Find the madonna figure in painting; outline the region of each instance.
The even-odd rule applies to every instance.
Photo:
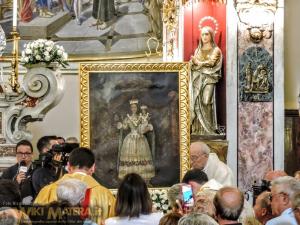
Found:
[[[217,130],[216,112],[215,101],[215,85],[219,80],[221,76],[222,58],[222,54],[220,48],[215,44],[214,39],[214,30],[210,27],[207,26],[202,28],[201,33],[201,40],[198,47],[195,51],[194,56],[191,57],[192,83],[192,90],[191,97],[192,95],[191,106],[192,107],[191,114],[191,126],[192,134],[199,135],[215,135]]]
[[[153,132],[153,126],[149,122],[148,118],[146,118],[144,113],[138,114],[138,100],[133,98],[130,102],[131,115],[127,114],[125,119],[121,122],[118,123],[117,128],[120,129],[119,149],[118,156],[118,176],[121,180],[127,173],[137,173],[143,177],[148,183],[151,178],[155,176],[155,172],[152,155],[149,144],[145,135],[148,132]],[[122,142],[123,130],[131,129],[130,131]]]

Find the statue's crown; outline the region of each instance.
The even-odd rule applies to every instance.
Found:
[[[134,104],[138,104],[138,99],[132,99],[129,101],[130,105]]]

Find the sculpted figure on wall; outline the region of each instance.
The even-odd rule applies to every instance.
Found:
[[[192,73],[191,74],[191,82],[192,87],[191,96],[191,130],[192,134],[201,135],[212,135],[217,134],[216,103],[215,98],[215,86],[221,77],[222,57],[222,53],[220,49],[216,44],[214,40],[214,32],[212,28],[208,26],[201,28],[201,39],[197,48],[195,52],[190,61]]]

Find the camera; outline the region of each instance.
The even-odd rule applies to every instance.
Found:
[[[39,154],[39,159],[34,161],[33,164],[34,164],[34,168],[45,167],[61,167],[66,165],[68,161],[69,155],[73,149],[79,147],[79,143],[65,143],[61,145],[56,144],[56,145],[51,146],[53,147],[47,152]]]
[[[252,184],[253,196],[253,204],[255,204],[255,201],[258,195],[265,191],[271,191],[270,186],[271,186],[271,182],[266,180],[261,180],[261,184],[259,185],[257,185],[255,181],[253,185]]]

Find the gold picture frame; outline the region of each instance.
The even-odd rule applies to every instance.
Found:
[[[99,139],[104,140],[101,144],[101,148],[106,148],[110,150],[108,154],[95,157],[103,159],[103,162],[110,162],[105,173],[106,177],[110,172],[115,170],[114,166],[115,160],[104,159],[111,152],[115,152],[116,144],[116,134],[111,140],[107,140],[109,130],[116,130],[115,122],[120,116],[115,115],[115,113],[125,114],[120,113],[120,106],[128,107],[129,96],[133,93],[137,94],[143,102],[150,104],[151,98],[143,85],[149,83],[149,92],[155,90],[154,96],[159,93],[168,93],[167,99],[175,92],[167,89],[167,83],[164,87],[165,80],[171,80],[170,82],[176,82],[178,93],[176,100],[178,103],[178,139],[179,144],[177,152],[179,159],[179,169],[180,173],[177,182],[181,180],[183,176],[190,168],[189,155],[190,136],[189,113],[189,63],[80,63],[80,130],[81,146],[90,148],[93,150],[99,147],[100,142],[94,141]],[[155,115],[167,114],[164,111],[154,112],[164,106],[157,106],[160,101],[164,101],[164,95],[158,97],[153,104],[157,109],[153,109],[153,118],[158,118],[154,122],[160,121],[159,117],[155,117]],[[119,91],[120,87],[127,89],[119,93],[119,97],[115,97],[115,102],[112,101],[106,104],[107,100],[103,100],[108,93],[98,92],[103,89],[108,90],[111,95],[116,96],[115,92]],[[159,133],[162,128],[153,124],[154,129],[158,132],[156,137],[159,143],[159,138],[164,135]],[[164,185],[149,185],[155,188],[160,188],[169,186],[173,184]],[[116,188],[116,185],[111,185],[104,182],[102,183],[112,189]],[[108,121],[113,121],[108,124],[104,127],[100,124]],[[114,143],[115,149],[111,150],[110,142]],[[172,171],[172,161],[168,168]],[[163,153],[155,158],[164,157]],[[113,88],[107,88],[113,83]],[[155,84],[148,81],[152,79]],[[94,115],[93,112],[102,115]],[[126,100],[120,101],[122,97]],[[98,106],[97,110],[93,109]],[[99,134],[103,131],[103,135]],[[133,89],[132,93],[128,94]],[[166,92],[160,90],[167,90]]]

